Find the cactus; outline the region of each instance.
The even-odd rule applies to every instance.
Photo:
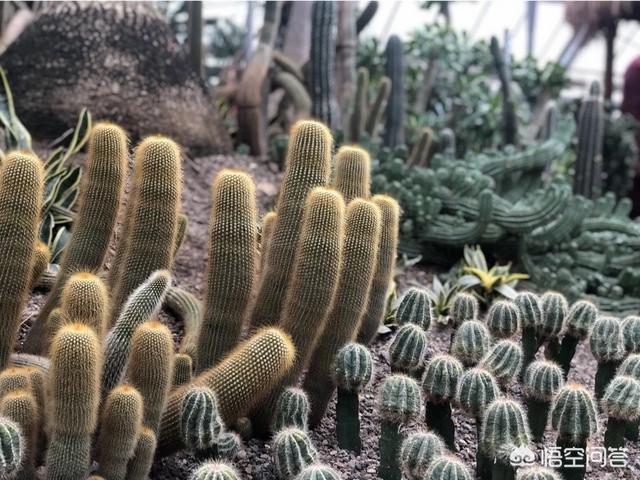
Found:
[[[272,236],[276,221],[277,217],[276,212],[270,211],[263,216],[262,223],[260,245],[260,276],[264,270],[265,263],[268,253],[269,242]]]
[[[402,426],[418,417],[422,408],[422,401],[418,384],[412,378],[402,375],[393,375],[388,377],[382,385],[379,403],[379,409],[382,420],[381,432],[379,441],[380,463],[378,470],[378,476],[385,480],[400,480],[401,474],[399,460],[400,447],[403,440],[401,430]]]
[[[1,398],[8,393],[18,390],[31,390],[31,382],[27,368],[15,367],[10,367],[0,372],[0,398]]]
[[[588,439],[596,433],[598,428],[596,404],[592,396],[584,386],[570,383],[561,388],[555,398],[551,413],[552,428],[558,432],[557,445],[561,450],[563,459],[565,455],[565,450],[575,448],[586,449]],[[562,466],[559,470],[565,480],[583,480],[585,472],[585,465],[575,468]]]
[[[303,211],[308,194],[314,187],[326,185],[329,179],[333,141],[329,130],[321,123],[310,121],[299,121],[292,128],[287,155],[286,168],[276,208],[277,216],[264,265],[251,319],[252,328],[276,324],[280,318],[290,278],[293,271],[295,255],[302,229]]]
[[[569,308],[566,298],[560,293],[550,291],[543,294],[541,298],[542,314],[542,322],[538,327],[538,346],[542,345],[544,342],[548,342],[545,353],[548,358],[555,361],[558,360],[559,352],[559,336],[564,327],[568,313]]]
[[[47,353],[49,351],[51,342],[54,337],[62,326],[70,322],[66,314],[61,307],[57,307],[52,310],[47,320],[44,348]]]
[[[520,327],[520,312],[518,308],[513,302],[505,300],[501,300],[493,303],[489,310],[486,322],[488,328],[492,335],[498,338],[509,338],[514,336],[518,331]]]
[[[532,292],[519,292],[514,299],[514,302],[520,311],[522,326],[522,340],[523,360],[520,374],[521,378],[529,364],[534,360],[538,349],[537,342],[537,328],[542,322],[542,310],[540,298]]]
[[[537,466],[527,467],[528,468],[519,469],[516,476],[516,480],[563,480],[561,476],[555,471],[551,469]]]
[[[628,376],[616,376],[610,383],[606,390],[601,402],[603,411],[608,417],[607,427],[604,439],[604,445],[607,449],[612,448],[623,448],[625,443],[625,433],[629,428],[640,416],[640,382],[632,377]]]
[[[2,165],[2,174],[0,178],[0,252],[2,252],[3,265],[0,269],[0,371],[7,367],[21,321],[21,312],[26,302],[29,291],[34,257],[34,247],[37,239],[39,218],[42,204],[43,192],[43,166],[38,158],[28,153],[12,152],[7,155]]]
[[[369,70],[361,66],[357,71],[356,89],[352,111],[349,120],[348,138],[350,142],[359,142],[365,129],[366,116],[369,106],[368,98],[369,82]]]
[[[140,431],[138,437],[132,458],[128,461],[126,480],[147,480],[150,469],[151,470],[157,443],[156,436],[152,430],[143,426]]]
[[[276,408],[275,427],[275,431],[279,431],[285,428],[292,427],[307,431],[310,408],[309,400],[304,390],[297,388],[291,387],[284,390],[280,396]]]
[[[174,355],[174,371],[172,387],[174,389],[190,382],[192,378],[192,359],[188,354],[178,353]]]
[[[145,281],[152,272],[161,269],[169,269],[172,263],[179,220],[180,201],[182,188],[181,155],[179,147],[172,141],[164,137],[152,136],[144,139],[137,147],[133,178],[132,195],[127,213],[125,236],[119,249],[123,249],[121,253],[117,251],[109,281],[113,300],[111,325],[115,322],[125,301],[136,288]]]
[[[640,353],[640,316],[628,316],[622,320],[622,327],[625,350],[629,354],[636,353]]]
[[[157,321],[153,320],[144,323],[136,328],[132,337],[128,365],[127,377],[132,386],[138,390],[143,398],[144,406],[143,425],[157,432],[159,428],[162,414],[173,379],[173,338],[169,329]]]
[[[381,220],[379,208],[373,203],[357,198],[349,204],[346,211],[343,259],[334,303],[315,351],[309,362],[309,368],[302,386],[309,396],[311,404],[310,424],[313,428],[319,424],[326,411],[328,404],[335,389],[332,373],[334,360],[339,349],[355,337],[366,308],[375,267],[379,241]]]
[[[4,417],[0,417],[0,475],[4,478],[11,478],[20,468],[24,454],[25,445],[20,427],[12,421]]]
[[[186,214],[181,213],[178,217],[178,224],[176,234],[176,238],[174,244],[173,258],[176,258],[179,250],[182,245],[187,234],[188,226],[188,218]]]
[[[622,326],[620,320],[614,317],[600,317],[595,322],[589,338],[591,351],[598,363],[595,381],[595,393],[596,399],[601,399],[608,384],[614,376],[617,369],[624,354],[624,341],[622,335]]]
[[[384,315],[386,307],[387,294],[395,266],[397,244],[398,240],[399,216],[400,212],[398,203],[390,197],[383,195],[375,195],[371,200],[381,209],[382,217],[380,240],[376,267],[371,288],[366,312],[362,320],[357,338],[358,342],[367,345],[371,343],[376,335],[381,321]]]
[[[374,101],[372,103],[367,116],[365,124],[365,130],[368,136],[373,140],[377,140],[377,134],[383,115],[385,115],[388,101],[392,86],[390,78],[385,76],[380,79]]]
[[[407,166],[416,166],[427,167],[428,160],[433,138],[433,131],[429,128],[425,128],[421,130],[418,139],[413,146],[407,161]]]
[[[316,458],[318,453],[305,432],[296,428],[287,428],[277,433],[274,439],[272,448],[275,467],[278,478],[285,480],[293,479],[297,475],[307,466],[313,463]]]
[[[579,115],[577,133],[578,139],[573,186],[573,193],[594,200],[600,197],[602,190],[602,150],[605,124],[603,107],[600,95],[600,84],[595,81],[591,83],[588,99],[583,100]]]
[[[517,118],[515,102],[511,94],[511,69],[509,52],[505,53],[500,47],[496,37],[492,37],[490,41],[490,49],[501,87],[502,99],[502,133],[504,145],[518,145]]]
[[[404,144],[404,112],[405,108],[404,89],[404,71],[403,44],[401,39],[395,35],[391,35],[388,40],[385,52],[385,74],[391,79],[391,88],[386,113],[384,133],[384,145],[391,148]]]
[[[201,465],[193,472],[189,478],[191,480],[239,480],[240,477],[237,471],[230,465],[226,463],[217,461],[215,462],[211,461]]]
[[[289,337],[279,329],[273,328],[262,329],[244,342],[240,344],[217,366],[201,374],[193,379],[191,384],[206,386],[216,393],[220,416],[226,424],[234,424],[237,419],[247,414],[249,409],[253,406],[269,391],[275,386],[293,364],[295,349]],[[160,455],[166,455],[180,448],[182,444],[180,429],[180,412],[187,385],[183,386],[171,394],[162,418],[158,449]]]
[[[202,306],[200,301],[192,294],[183,289],[173,286],[168,289],[162,306],[169,311],[175,316],[177,320],[181,321],[184,329],[183,335],[179,347],[179,352],[189,355],[193,359],[196,355],[196,345],[202,317]]]
[[[419,288],[411,287],[405,294],[397,308],[395,318],[398,325],[402,326],[409,323],[417,325],[426,331],[435,319],[436,315],[434,309],[433,301],[428,294],[426,290]]]
[[[108,305],[108,293],[104,284],[100,278],[88,272],[80,272],[70,276],[62,291],[61,306],[68,322],[73,323],[81,323],[85,324],[93,329],[100,340],[103,338],[106,324]]]
[[[424,330],[420,326],[408,323],[402,326],[398,331],[389,347],[388,354],[392,371],[395,372],[405,373],[409,375],[415,375],[423,365],[427,347],[427,336]]]
[[[532,362],[526,369],[523,379],[523,389],[527,404],[528,421],[530,426],[533,440],[538,442],[542,440],[548,421],[551,403],[555,395],[564,384],[563,372],[561,368],[553,362],[541,360]]]
[[[206,277],[207,283],[204,305],[204,314],[198,337],[196,367],[197,374],[215,365],[238,343],[250,301],[257,269],[257,220],[255,186],[250,176],[241,172],[224,170],[217,175],[212,188],[213,203],[209,226],[209,257]]]
[[[451,403],[455,398],[460,377],[463,371],[463,366],[457,359],[449,355],[440,354],[433,357],[426,367],[422,386],[427,397],[426,410],[426,425],[440,435],[449,449],[455,450],[455,428],[451,416]]]
[[[164,297],[171,284],[171,278],[169,272],[165,270],[161,270],[154,273],[132,293],[122,310],[116,323],[109,333],[105,341],[104,366],[102,378],[102,391],[104,396],[120,382],[128,358],[131,345],[131,339],[137,327],[154,317],[160,309]]]
[[[218,413],[218,407],[216,398],[213,392],[209,388],[194,385],[188,389],[184,397],[181,412],[181,429],[184,443],[188,449],[197,453],[206,452],[216,445],[217,440],[223,428],[222,422]]]
[[[630,354],[622,363],[617,370],[616,375],[619,376],[630,376],[640,382],[640,354]],[[632,441],[637,441],[640,437],[640,419],[628,423],[626,434],[625,437]]]
[[[31,274],[30,286],[30,290],[33,290],[39,282],[40,278],[47,269],[49,264],[50,256],[48,245],[38,239],[34,248],[34,257],[33,266]]]
[[[314,464],[316,465],[311,465],[302,470],[295,480],[340,480],[342,478],[338,472],[332,468],[326,465],[320,464]]]
[[[217,451],[217,455],[219,459],[230,461],[234,460],[242,448],[242,442],[239,435],[233,432],[227,431],[223,431],[219,435],[215,444],[215,450]]]
[[[402,471],[409,480],[422,480],[433,460],[445,453],[446,447],[440,438],[436,435],[427,431],[419,431],[411,434],[403,441],[400,453],[400,458]]]
[[[16,390],[5,395],[0,401],[0,416],[12,421],[16,424],[22,433],[23,447],[22,459],[16,480],[29,480],[35,477],[35,462],[37,451],[38,432],[41,412],[34,397],[30,392],[23,390]],[[0,465],[0,477],[2,477],[2,468]]]
[[[62,327],[51,343],[51,366],[49,372],[48,400],[49,412],[47,419],[50,442],[46,460],[47,470],[46,479],[51,480],[74,478],[84,478],[88,472],[90,460],[91,438],[96,426],[100,399],[99,388],[99,374],[101,363],[99,341],[94,331],[88,326],[75,323]]]
[[[455,295],[450,310],[450,316],[453,322],[453,325],[458,326],[467,321],[478,319],[479,306],[477,298],[473,295],[465,292],[460,292]]]
[[[450,455],[443,455],[433,460],[423,479],[426,480],[472,480],[472,477],[466,466],[458,459]]]
[[[336,432],[339,447],[360,454],[362,445],[360,435],[359,392],[369,384],[373,375],[372,367],[373,363],[371,355],[367,348],[359,344],[350,343],[341,348],[336,357],[335,362],[334,379],[337,386],[336,419]]]
[[[500,340],[490,350],[486,356],[480,361],[480,366],[491,372],[502,386],[506,386],[512,379],[516,375],[520,372],[522,366],[523,354],[521,347],[515,342],[511,340]]]
[[[346,204],[357,198],[368,199],[370,196],[370,177],[371,161],[367,151],[358,147],[350,146],[343,146],[338,150],[335,161],[336,162],[335,171],[335,187],[342,195]]]
[[[559,362],[563,369],[565,378],[567,378],[578,343],[588,337],[591,330],[596,320],[598,313],[596,306],[588,300],[580,300],[572,305],[568,313],[566,324],[566,332],[562,340],[558,357]]]
[[[102,476],[107,480],[125,480],[127,473],[127,465],[130,458],[134,455],[138,434],[142,424],[143,410],[143,400],[137,390],[128,385],[121,385],[112,390],[107,397],[102,407],[102,416],[97,444],[97,458],[99,465],[98,474]]]
[[[466,320],[458,328],[455,334],[451,347],[451,353],[455,356],[467,367],[474,367],[483,358],[489,349],[489,332],[483,323],[476,320]]]

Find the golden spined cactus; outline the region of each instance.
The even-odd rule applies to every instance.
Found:
[[[10,367],[0,372],[0,399],[7,393],[18,390],[31,390],[31,381],[28,369],[21,367]]]
[[[190,382],[192,378],[193,366],[192,358],[188,355],[183,353],[176,353],[174,357],[174,371],[172,387],[174,389],[182,385],[186,384]]]
[[[21,313],[25,305],[30,288],[34,259],[34,248],[38,235],[38,227],[43,196],[43,167],[41,161],[34,155],[23,152],[10,152],[4,161],[0,181],[0,249],[2,261],[0,268],[0,370],[4,369],[8,364],[21,320]]]
[[[127,472],[127,463],[133,455],[141,425],[143,412],[143,402],[140,393],[134,388],[128,385],[121,385],[112,390],[107,397],[102,408],[100,430],[97,442],[97,460],[99,464],[98,473],[107,480],[125,480]]]
[[[144,413],[143,424],[157,433],[160,424],[161,418],[173,380],[174,345],[172,335],[168,328],[157,321],[153,320],[144,323],[136,329],[132,338],[128,364],[127,377],[132,386],[136,388],[142,396],[144,404]]]
[[[61,307],[55,307],[51,312],[47,320],[46,329],[46,338],[44,344],[44,351],[48,354],[50,347],[51,342],[61,327],[69,322],[68,317],[64,311]]]
[[[177,255],[179,250],[182,245],[187,234],[188,226],[188,216],[182,212],[178,217],[178,224],[176,232],[176,237],[174,247],[173,256],[174,260]]]
[[[99,375],[101,360],[99,341],[93,329],[83,324],[73,323],[62,327],[53,340],[51,347],[51,364],[48,376],[49,382],[47,391],[48,395],[47,429],[50,436],[50,441],[46,461],[47,469],[46,480],[82,479],[87,475],[90,461],[91,439],[97,423],[100,397],[99,392]]]
[[[347,204],[356,198],[368,199],[370,196],[370,177],[371,161],[369,155],[364,149],[353,146],[343,146],[338,151],[336,157],[335,186],[338,191],[343,195],[344,199]]]
[[[196,367],[198,373],[218,364],[229,351],[233,349],[238,342],[249,307],[256,275],[257,259],[257,218],[255,188],[252,178],[243,172],[228,170],[222,170],[215,179],[212,190],[213,203],[209,226],[209,257],[206,277],[207,285],[204,304],[204,315],[198,337]]]
[[[61,302],[61,306],[68,322],[75,323],[82,323],[92,328],[100,340],[104,337],[108,307],[108,293],[106,287],[103,282],[99,277],[88,272],[80,272],[70,276],[63,290]]]
[[[40,424],[40,416],[41,412],[32,393],[26,390],[16,390],[5,395],[0,402],[0,416],[7,418],[17,424],[21,429],[24,442],[24,452],[21,467],[14,480],[30,480],[35,478],[35,458],[37,446],[38,432]]]
[[[162,269],[170,269],[173,258],[176,236],[178,230],[180,203],[182,188],[181,153],[179,147],[171,140],[165,137],[151,136],[143,140],[136,149],[132,194],[125,224],[125,230],[119,259],[117,250],[110,281],[113,298],[111,324],[115,321],[122,305],[132,292],[147,279],[152,272]]]
[[[31,274],[30,286],[29,289],[33,291],[43,273],[47,270],[50,258],[50,252],[48,247],[43,241],[37,240],[34,250],[34,255],[33,266]]]
[[[260,281],[260,285],[251,318],[251,323],[254,328],[278,323],[283,309],[287,287],[293,270],[295,255],[302,229],[303,210],[308,194],[314,187],[326,185],[329,180],[333,142],[330,132],[323,124],[313,121],[299,121],[292,128],[286,162],[287,166],[276,207],[277,217]]]
[[[126,480],[147,480],[153,463],[157,442],[155,433],[150,428],[142,427],[139,433],[132,458],[128,461]]]
[[[260,245],[260,275],[264,271],[264,267],[270,240],[273,233],[274,228],[277,217],[276,211],[270,211],[263,216],[262,223]]]
[[[338,351],[355,337],[366,307],[375,268],[381,227],[381,213],[377,205],[372,202],[361,199],[355,199],[347,206],[345,234],[342,265],[335,299],[325,327],[316,349],[310,361],[303,388],[308,393],[311,404],[310,422],[312,427],[317,426],[324,415],[329,401],[335,389],[332,372],[335,358]]]
[[[400,211],[398,203],[391,197],[384,195],[375,195],[371,200],[380,208],[382,215],[382,222],[376,269],[374,275],[370,292],[367,309],[361,323],[358,335],[358,342],[367,345],[371,343],[375,337],[386,308],[389,288],[393,277],[397,252],[398,234]]]
[[[25,352],[38,354],[45,351],[46,322],[52,310],[57,306],[64,287],[70,275],[79,271],[98,271],[102,266],[116,222],[124,188],[128,159],[128,142],[126,133],[118,126],[108,123],[97,123],[90,133],[88,157],[83,176],[78,209],[73,226],[71,237],[66,245],[64,254],[60,264],[60,272],[57,280],[30,333],[25,346]]]
[[[260,330],[250,338],[236,347],[220,364],[204,372],[194,379],[191,384],[205,386],[215,392],[218,401],[219,413],[226,425],[232,425],[242,417],[281,380],[294,363],[295,349],[289,336],[278,328],[266,328]],[[163,415],[158,449],[161,455],[167,455],[183,446],[180,423],[182,402],[188,387],[186,384],[172,393]]]

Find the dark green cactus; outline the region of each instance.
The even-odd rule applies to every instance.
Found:
[[[506,300],[499,300],[491,305],[486,319],[487,326],[492,335],[498,338],[509,338],[514,336],[518,331],[520,327],[520,310],[513,302]]]
[[[451,455],[443,455],[433,460],[423,480],[472,480],[471,474],[463,462]]]
[[[521,373],[521,378],[529,364],[535,359],[535,355],[538,349],[537,340],[537,328],[542,322],[542,308],[540,298],[532,292],[519,292],[514,299],[514,302],[518,307],[520,311],[522,324],[522,341],[523,359]]]
[[[450,311],[450,316],[455,326],[461,325],[463,322],[471,320],[477,320],[479,312],[479,304],[477,298],[473,295],[465,292],[461,292],[456,294],[453,300]]]
[[[532,362],[526,370],[523,379],[523,390],[526,398],[528,419],[533,439],[538,442],[542,440],[548,421],[551,403],[555,395],[564,384],[563,372],[558,365],[549,361],[542,360]]]
[[[184,443],[188,449],[199,454],[203,453],[207,454],[210,449],[215,446],[223,427],[218,411],[218,406],[216,398],[213,392],[208,387],[198,386],[195,385],[188,388],[183,400],[181,415],[181,429]]]
[[[326,465],[320,464],[316,464],[306,467],[296,478],[296,480],[340,480],[342,478],[338,472],[332,468]]]
[[[446,448],[439,436],[427,431],[419,431],[411,434],[404,440],[401,447],[400,456],[402,472],[410,480],[422,480],[424,477],[432,461],[445,453]]]
[[[604,134],[604,114],[599,83],[595,80],[590,87],[589,96],[582,103],[578,121],[578,142],[573,185],[573,193],[590,199],[598,199],[602,192],[602,149]]]
[[[404,140],[404,112],[405,108],[404,89],[404,57],[402,40],[396,35],[391,35],[388,40],[385,52],[385,74],[391,81],[391,89],[387,106],[384,133],[384,145],[392,148],[405,143]]]
[[[241,478],[235,468],[228,464],[223,462],[217,462],[210,461],[201,465],[193,472],[189,478],[191,480],[238,480]]]
[[[293,387],[289,387],[282,392],[279,399],[276,407],[275,426],[275,431],[279,431],[288,427],[294,427],[303,430],[307,430],[310,410],[309,400],[304,390]]]
[[[412,286],[405,294],[397,308],[395,318],[398,325],[402,326],[409,323],[417,325],[426,331],[435,319],[435,314],[433,301],[430,297],[426,290]]]
[[[242,442],[239,435],[230,431],[222,431],[218,437],[215,446],[218,458],[227,461],[232,461],[235,459],[242,448]]]
[[[24,442],[21,431],[19,426],[12,421],[4,417],[0,417],[0,475],[7,478],[11,478],[19,469],[22,463],[24,452]]]
[[[571,367],[571,362],[575,354],[576,348],[579,342],[587,338],[596,320],[598,313],[596,306],[592,302],[585,300],[580,300],[573,304],[569,311],[566,322],[566,332],[561,343],[559,355],[559,362],[563,369],[566,379]]]
[[[623,336],[625,349],[628,354],[636,353],[640,353],[640,316],[629,316],[623,319],[622,324]]]
[[[484,358],[480,361],[480,366],[491,372],[502,386],[506,386],[520,371],[522,367],[522,363],[523,355],[521,347],[516,342],[506,339],[499,341],[492,347]]]
[[[595,322],[591,332],[589,340],[591,351],[598,363],[595,382],[595,395],[597,399],[601,399],[608,384],[615,375],[616,371],[625,353],[621,321],[614,317],[600,317]]]
[[[367,68],[362,67],[357,70],[357,79],[355,96],[352,111],[349,120],[349,131],[348,138],[350,142],[359,142],[365,129],[366,116],[369,106],[368,94],[369,86],[369,72]]]
[[[604,439],[604,446],[607,448],[622,448],[625,444],[625,433],[640,416],[640,382],[634,378],[629,376],[616,376],[610,383],[606,390],[601,402],[603,411],[608,417],[607,427]]]
[[[410,375],[414,375],[423,365],[427,348],[427,336],[424,330],[420,326],[413,324],[404,324],[397,332],[392,342],[389,347],[388,354],[392,371],[403,373]]]
[[[274,462],[277,475],[282,480],[288,480],[292,479],[302,471],[307,466],[313,463],[318,455],[317,451],[304,431],[296,428],[287,428],[277,433],[273,441],[272,449]]]
[[[451,348],[452,354],[458,358],[465,366],[470,367],[476,366],[489,350],[489,341],[490,335],[488,330],[482,322],[475,320],[466,320],[458,328],[455,334]]]

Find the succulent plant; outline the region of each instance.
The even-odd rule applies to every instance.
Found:
[[[593,326],[597,319],[598,311],[595,305],[591,302],[587,300],[579,300],[572,305],[568,313],[566,323],[566,332],[562,340],[558,357],[558,362],[563,369],[565,378],[567,378],[578,343],[588,337]]]
[[[520,327],[520,312],[518,307],[513,302],[506,300],[499,300],[492,304],[487,315],[487,326],[492,335],[498,338],[509,338],[514,336],[518,331]]]
[[[61,306],[68,322],[75,323],[82,323],[87,325],[93,329],[101,341],[104,336],[106,326],[108,307],[108,293],[106,287],[103,282],[99,277],[88,272],[79,272],[70,276],[62,291]]]
[[[630,376],[640,381],[640,354],[631,354],[625,358],[618,368],[616,375]]]
[[[523,355],[521,347],[515,342],[511,340],[505,339],[499,341],[492,347],[484,358],[480,361],[480,366],[491,372],[501,385],[507,385],[512,379],[516,375],[520,372],[522,365],[522,361]]]
[[[622,325],[619,319],[612,317],[601,317],[596,320],[590,335],[590,343],[591,351],[598,363],[595,384],[595,395],[597,399],[601,398],[608,384],[613,377],[619,364],[625,353],[623,336],[622,335]]]
[[[139,433],[133,456],[128,462],[127,473],[127,480],[146,480],[151,469],[157,444],[156,435],[150,428],[142,427]]]
[[[397,332],[388,350],[390,364],[393,372],[398,372],[410,375],[415,374],[423,365],[427,349],[427,336],[424,330],[416,324],[409,323],[403,325]]]
[[[565,297],[561,293],[549,291],[544,293],[541,298],[542,316],[542,321],[538,327],[538,331],[541,336],[545,338],[550,338],[558,336],[563,329],[569,309],[568,303]]]
[[[466,414],[479,420],[490,403],[500,396],[500,391],[495,377],[488,371],[480,367],[477,367],[466,371],[461,375],[456,396],[457,403]]]
[[[479,311],[479,304],[477,298],[472,294],[464,292],[458,292],[454,298],[450,310],[450,316],[453,321],[453,324],[457,326],[462,324],[463,322],[478,319]]]
[[[563,480],[562,478],[556,471],[549,468],[537,466],[533,466],[519,469],[516,475],[516,480]]]
[[[541,441],[548,422],[549,414],[552,400],[556,394],[564,384],[563,371],[558,365],[552,362],[544,360],[539,360],[531,363],[525,372],[523,380],[523,389],[527,404],[527,410],[528,420],[531,430],[532,436],[535,441]]]
[[[624,439],[626,431],[632,422],[636,421],[640,416],[640,382],[632,377],[628,376],[616,376],[610,383],[607,388],[601,402],[603,411],[608,417],[607,429],[605,433],[604,444],[606,448],[623,448],[625,443]]]
[[[573,179],[573,193],[594,200],[599,198],[602,192],[602,156],[605,122],[603,103],[600,93],[600,83],[594,80],[590,86],[589,93],[582,103],[579,114],[577,134],[578,138],[575,167],[575,173]]]
[[[465,366],[470,367],[476,366],[485,355],[489,349],[489,341],[490,335],[488,330],[482,322],[475,320],[468,320],[461,323],[455,334],[451,347],[452,354],[458,358]]]
[[[21,465],[24,453],[24,442],[20,428],[12,421],[4,417],[0,417],[0,476],[10,478],[17,472]]]
[[[340,475],[336,470],[332,468],[327,465],[321,464],[315,464],[307,467],[297,476],[295,480],[341,480],[342,477]]]
[[[307,430],[310,408],[309,400],[304,390],[293,387],[289,387],[282,392],[278,401],[276,409],[275,424],[275,431],[279,431],[288,427],[294,427],[303,430]]]
[[[537,295],[531,292],[519,292],[513,300],[518,307],[520,311],[522,323],[522,341],[523,359],[521,371],[521,379],[529,364],[535,359],[535,355],[538,349],[537,340],[537,328],[542,322],[542,307],[540,299]]]
[[[430,466],[423,480],[471,480],[472,476],[466,466],[458,459],[450,455],[442,455],[432,461]]]
[[[235,468],[225,462],[215,461],[211,461],[200,465],[190,476],[190,480],[238,480],[241,478]]]
[[[442,440],[436,434],[426,431],[419,431],[411,434],[403,441],[400,452],[400,458],[402,471],[409,480],[422,480],[433,460],[445,453],[446,448]]]
[[[293,479],[297,475],[307,466],[313,463],[317,456],[317,451],[304,431],[296,428],[287,428],[277,433],[274,439],[272,448],[276,472],[279,478],[283,480]]]
[[[183,436],[184,443],[188,449],[198,453],[205,453],[212,449],[216,444],[223,427],[218,411],[217,401],[214,393],[209,388],[195,385],[188,388],[183,400],[181,416],[181,429]]]
[[[0,371],[0,398],[12,391],[19,390],[29,390],[31,387],[31,382],[28,371],[27,369],[19,367],[10,367]]]
[[[627,353],[640,353],[640,316],[628,316],[622,320],[622,329],[625,349]]]
[[[174,389],[190,382],[192,378],[193,365],[193,361],[190,355],[183,353],[176,353],[174,356],[174,373],[172,387]]]
[[[230,431],[222,431],[218,437],[215,446],[215,450],[217,450],[217,455],[220,460],[232,461],[235,459],[242,448],[242,442],[239,435]]]
[[[342,195],[347,204],[356,198],[367,199],[370,197],[370,176],[371,160],[367,151],[361,148],[353,146],[342,146],[338,151],[335,158],[335,184],[336,188]]]
[[[405,294],[397,308],[396,313],[396,323],[401,326],[411,323],[419,326],[426,331],[434,320],[435,316],[433,306],[433,302],[426,290],[412,286]]]

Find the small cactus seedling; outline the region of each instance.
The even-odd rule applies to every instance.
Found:
[[[467,320],[460,325],[455,334],[451,348],[451,352],[455,356],[467,367],[472,367],[477,365],[479,361],[483,358],[489,349],[489,340],[490,334],[484,324],[476,320]]]
[[[294,427],[307,431],[310,408],[309,400],[305,392],[301,389],[293,387],[289,387],[282,392],[279,399],[276,407],[275,426],[275,431],[279,431],[288,427]]]
[[[19,426],[12,421],[4,417],[0,417],[0,478],[9,478],[17,472],[21,465],[24,453],[24,441]]]
[[[633,353],[640,353],[640,316],[627,316],[622,322],[624,345],[626,352],[630,354]]]
[[[624,439],[625,433],[630,423],[636,421],[640,416],[640,382],[629,376],[617,376],[610,383],[606,390],[601,402],[604,413],[608,416],[607,428],[605,433],[604,444],[605,448],[620,448],[624,447]]]
[[[516,342],[506,339],[498,342],[494,345],[480,363],[482,367],[491,372],[501,385],[506,387],[512,379],[521,369],[523,354],[521,347]]]
[[[519,309],[513,302],[505,300],[501,300],[496,302],[490,307],[487,318],[487,326],[492,335],[498,338],[509,338],[514,336],[518,331],[520,327],[520,313]]]
[[[445,354],[432,357],[426,368],[423,383],[423,389],[427,397],[426,410],[426,424],[443,438],[448,449],[455,450],[455,428],[451,416],[451,401],[455,399],[457,391],[459,379],[463,371],[463,365],[454,357]]]
[[[337,387],[336,420],[336,429],[338,444],[341,448],[360,453],[361,447],[359,409],[359,393],[372,379],[372,357],[367,348],[357,343],[348,343],[337,353],[335,364],[335,380]]]
[[[342,477],[340,475],[337,471],[327,465],[321,464],[315,464],[305,468],[296,478],[295,480],[341,480]]]
[[[521,371],[521,379],[527,367],[534,359],[538,349],[537,340],[537,328],[542,322],[542,308],[540,298],[535,294],[531,292],[521,292],[514,297],[514,302],[518,307],[521,313],[522,329],[522,341],[523,359]]]
[[[567,300],[562,294],[550,291],[542,295],[541,299],[542,313],[542,322],[538,327],[538,348],[546,343],[545,356],[549,359],[554,361],[558,360],[560,345],[559,340],[559,336],[563,329],[569,309]]]
[[[217,451],[217,455],[220,460],[232,461],[235,459],[242,448],[242,442],[240,436],[234,432],[224,431],[218,436],[215,448]]]
[[[563,369],[564,373],[566,379],[570,370],[572,360],[575,354],[576,348],[579,342],[587,338],[597,318],[598,312],[596,307],[592,302],[585,300],[580,300],[573,304],[569,311],[566,322],[566,332],[562,340],[558,357],[559,363]]]
[[[450,455],[444,455],[435,459],[431,464],[423,480],[471,480],[472,476],[466,466],[458,459]]]
[[[549,468],[537,466],[533,466],[522,469],[519,469],[516,476],[516,480],[563,480],[561,476],[555,471]]]
[[[630,376],[639,381],[640,381],[640,354],[630,354],[621,364],[616,373],[617,376]],[[626,438],[632,441],[638,441],[640,438],[640,419],[638,419],[629,423],[625,435]]]
[[[474,295],[464,292],[460,292],[454,297],[450,312],[450,316],[453,322],[453,325],[458,326],[467,321],[478,319],[479,307],[478,301]]]
[[[388,353],[392,371],[407,374],[413,376],[423,365],[424,360],[427,348],[427,336],[424,330],[419,326],[415,324],[407,323],[400,328],[396,334],[394,339],[389,347]]]
[[[617,369],[624,354],[624,342],[622,334],[622,326],[620,320],[614,317],[600,317],[596,321],[591,332],[590,339],[590,344],[591,350],[598,363],[595,381],[595,395],[597,399],[601,399],[608,384],[615,375]]]
[[[549,361],[541,360],[532,362],[525,372],[523,380],[523,388],[527,403],[527,409],[528,419],[531,430],[532,436],[535,441],[541,441],[548,422],[549,413],[552,401],[555,395],[564,384],[563,372],[559,366]]]
[[[446,448],[440,437],[430,432],[424,431],[419,431],[411,434],[406,438],[402,444],[400,454],[401,466],[403,474],[410,480],[422,480],[433,460],[445,453]]]
[[[412,287],[407,292],[401,301],[396,312],[396,321],[400,326],[410,323],[415,324],[427,330],[433,321],[435,317],[433,302],[426,290],[420,288]]]
[[[181,429],[183,436],[184,444],[199,456],[207,456],[211,450],[216,444],[223,427],[218,411],[218,406],[216,398],[213,392],[209,388],[200,386],[192,386],[188,390],[183,400],[181,416]]]
[[[399,460],[400,447],[403,439],[400,428],[408,422],[417,418],[422,410],[422,400],[419,386],[412,378],[402,375],[392,375],[386,379],[382,386],[379,403],[379,409],[382,420],[381,433],[379,442],[380,456],[380,464],[378,470],[378,476],[384,480],[401,480],[401,474]]]
[[[239,480],[240,477],[237,471],[230,465],[226,463],[217,461],[213,462],[209,461],[199,466],[190,476],[190,480]]]
[[[314,462],[318,453],[305,432],[296,428],[287,428],[277,433],[274,439],[272,448],[276,473],[281,480],[288,480],[292,479],[302,471],[307,466]]]

